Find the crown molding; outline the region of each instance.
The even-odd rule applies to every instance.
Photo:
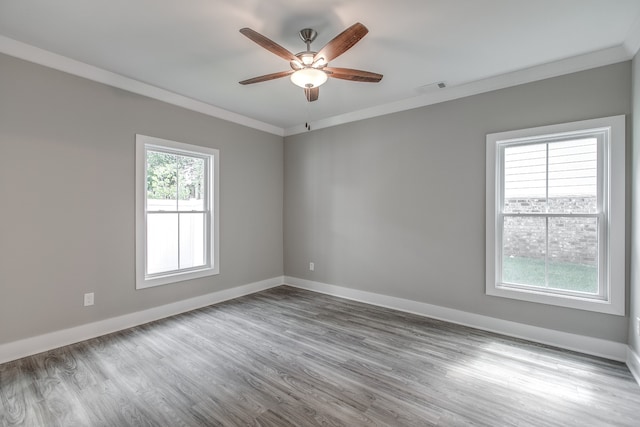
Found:
[[[283,136],[285,132],[282,128],[241,115],[155,86],[63,56],[0,35],[0,53],[1,53],[61,71],[161,101],[207,115],[279,136]]]
[[[640,14],[634,22],[629,33],[624,41],[623,45],[626,51],[630,58],[632,58],[637,54],[640,49]]]
[[[370,108],[360,110],[311,122],[311,126],[314,131],[325,128],[426,106],[487,92],[572,73],[629,60],[633,57],[624,45],[620,45],[601,50],[556,61],[520,70],[462,84],[447,87],[438,91]],[[307,132],[303,125],[299,125],[285,129],[285,137]]]
[[[632,31],[623,44],[605,49],[533,67],[448,87],[444,89],[410,98],[319,120],[311,123],[313,130],[316,130],[426,106],[518,85],[607,65],[632,59],[640,48],[640,17],[638,17]],[[200,101],[109,71],[44,50],[22,42],[0,35],[0,52],[21,59],[121,89],[224,120],[279,136],[290,136],[307,132],[305,126],[301,124],[285,129]]]

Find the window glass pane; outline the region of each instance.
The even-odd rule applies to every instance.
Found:
[[[625,292],[624,286],[625,206],[625,115],[487,134],[486,141],[486,229],[487,233],[486,270],[486,291],[488,295],[624,316]]]
[[[178,214],[156,213],[147,213],[147,274],[152,274],[167,271],[178,270]]]
[[[597,218],[553,217],[549,218],[548,277],[549,287],[564,290],[585,292],[598,294],[598,229]]]
[[[545,287],[546,227],[545,218],[529,217],[504,217],[503,244],[502,282],[507,283]]]
[[[187,268],[201,266],[205,265],[205,213],[180,213],[180,268]]]
[[[147,167],[146,176],[147,174],[147,211],[175,211],[177,208],[177,156],[175,155],[149,150],[146,157]]]
[[[527,213],[546,212],[546,144],[530,144],[515,146],[505,147],[504,152],[504,212],[509,213],[523,212]]]
[[[178,156],[178,176],[179,194],[178,209],[181,211],[205,211],[205,196],[206,192],[205,179],[205,159],[186,156]]]
[[[591,138],[583,139],[550,143],[549,148],[548,208],[550,213],[597,213],[597,138]]]
[[[142,135],[136,135],[136,288],[140,289],[219,274],[218,233],[218,191],[214,191],[218,180],[217,171],[219,150]]]

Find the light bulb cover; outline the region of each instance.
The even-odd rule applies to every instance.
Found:
[[[317,87],[321,85],[326,82],[328,78],[327,74],[323,71],[318,69],[312,68],[305,68],[294,72],[291,76],[291,81],[296,85],[303,88],[312,88]]]
[[[303,64],[307,66],[311,65],[313,62],[314,55],[309,53],[306,53],[299,56]]]

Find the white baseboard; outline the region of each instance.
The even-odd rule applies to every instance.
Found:
[[[280,276],[269,279],[215,292],[149,309],[53,332],[12,342],[0,345],[0,363],[3,363],[100,336],[164,318],[196,309],[282,285],[285,277]]]
[[[129,314],[0,345],[0,364],[21,358],[150,322],[275,287],[285,284],[295,287],[433,318],[554,346],[619,361],[626,362],[636,380],[640,385],[640,356],[625,344],[532,326],[419,302],[291,277],[280,276],[224,290]]]
[[[579,352],[622,362],[627,361],[627,345],[622,343],[543,328],[453,309],[374,293],[287,276],[283,279],[286,285],[384,307],[484,330]]]
[[[637,383],[640,385],[640,356],[629,346],[627,349],[627,358],[626,363],[629,369],[633,375]]]

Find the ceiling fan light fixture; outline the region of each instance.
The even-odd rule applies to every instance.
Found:
[[[319,86],[323,84],[327,81],[328,76],[324,71],[313,68],[305,68],[294,72],[291,76],[291,81],[296,85],[302,88],[314,88]]]
[[[312,66],[315,68],[321,68],[327,65],[328,64],[324,57],[320,57],[312,63]]]
[[[305,53],[300,55],[300,58],[303,64],[307,66],[311,65],[313,62],[314,54],[312,53]]]

